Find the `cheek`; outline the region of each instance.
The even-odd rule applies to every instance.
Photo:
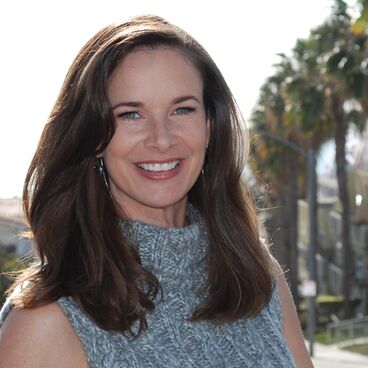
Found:
[[[119,129],[117,128],[111,140],[105,150],[105,152],[109,155],[118,155],[124,154],[124,153],[129,151],[134,144],[134,140],[132,136],[123,131],[123,129]]]
[[[192,140],[193,144],[194,145],[200,150],[204,150],[206,145],[208,141],[208,137],[207,128],[206,126],[202,126],[204,127],[200,129],[196,129],[196,131],[193,131],[189,138],[190,139]]]
[[[185,140],[191,145],[198,148],[198,149],[203,147],[204,148],[208,140],[209,136],[209,126],[203,117],[199,119],[196,119],[191,122],[189,127],[186,127],[185,131],[183,132],[185,136]]]

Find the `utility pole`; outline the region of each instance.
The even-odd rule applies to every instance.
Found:
[[[316,159],[313,150],[309,149],[307,155],[308,183],[308,194],[309,216],[309,254],[308,264],[310,281],[313,286],[312,291],[308,297],[308,328],[309,350],[311,356],[314,357],[314,344],[316,324],[316,306],[317,284],[316,250],[317,240],[318,242],[317,225],[317,189],[316,166]]]

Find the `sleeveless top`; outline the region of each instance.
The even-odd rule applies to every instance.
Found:
[[[187,320],[197,305],[203,300],[204,296],[198,289],[205,284],[207,236],[204,222],[196,212],[192,210],[190,216],[191,225],[180,228],[161,228],[136,221],[123,222],[122,228],[126,236],[134,241],[138,249],[143,265],[152,271],[161,283],[163,294],[163,298],[152,312],[147,315],[148,328],[137,338],[133,338],[130,334],[103,330],[92,321],[81,309],[72,297],[62,297],[57,302],[68,318],[85,351],[89,367],[94,368],[195,368],[212,368],[217,367],[236,368],[248,368],[295,367],[295,363],[286,344],[283,333],[281,306],[277,287],[275,284],[270,301],[256,317],[246,318],[220,325],[209,321],[199,321],[191,322]],[[11,300],[8,300],[0,313],[0,328],[11,307]],[[132,330],[138,330],[136,323]]]

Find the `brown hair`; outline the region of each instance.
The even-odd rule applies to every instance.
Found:
[[[25,210],[40,261],[23,272],[15,285],[28,280],[28,285],[14,301],[15,305],[28,308],[54,301],[63,296],[74,296],[83,308],[102,328],[132,332],[131,327],[134,321],[139,320],[140,331],[146,327],[146,313],[154,308],[161,285],[154,275],[143,267],[136,250],[123,235],[119,225],[119,216],[117,208],[96,168],[96,156],[104,151],[115,131],[115,122],[107,95],[107,85],[109,77],[123,57],[138,47],[157,47],[163,45],[180,50],[200,72],[203,81],[205,109],[211,123],[211,137],[204,165],[205,181],[198,179],[189,194],[189,200],[202,214],[207,223],[209,238],[209,268],[207,282],[207,298],[194,311],[191,320],[209,319],[219,323],[256,315],[268,301],[272,292],[273,272],[268,250],[260,243],[255,205],[241,179],[244,164],[245,142],[242,120],[230,91],[218,68],[203,48],[190,36],[179,28],[156,16],[139,16],[119,25],[108,26],[95,35],[78,54],[67,75],[59,96],[46,124],[26,178],[23,197]]]

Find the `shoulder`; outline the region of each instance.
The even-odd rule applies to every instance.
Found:
[[[277,262],[276,282],[276,286],[277,292],[281,303],[281,315],[283,326],[284,333],[287,340],[292,339],[294,334],[298,336],[301,334],[300,324],[298,319],[295,306],[284,272],[279,264]]]
[[[87,367],[87,363],[82,346],[74,332],[67,318],[57,303],[51,303],[44,306],[28,309],[11,309],[0,330],[0,368],[9,367],[26,367],[30,368],[35,367],[39,368],[46,367]]]
[[[288,346],[298,366],[307,367],[313,367],[309,354],[306,348],[302,332],[294,303],[285,277],[284,273],[278,264],[277,287],[281,303],[283,327],[283,332]]]

